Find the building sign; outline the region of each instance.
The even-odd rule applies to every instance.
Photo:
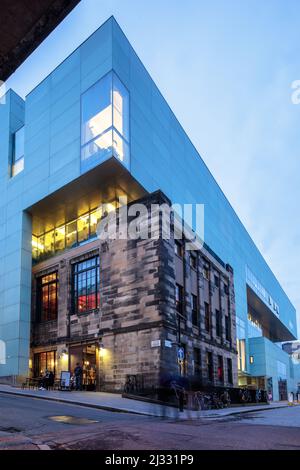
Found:
[[[152,340],[151,342],[151,346],[152,348],[156,347],[160,347],[161,345],[161,341],[159,340]]]
[[[179,347],[178,350],[177,354],[178,360],[178,361],[182,362],[184,359],[184,349],[183,347]]]

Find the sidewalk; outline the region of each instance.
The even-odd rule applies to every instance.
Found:
[[[103,392],[76,392],[28,390],[23,390],[19,388],[0,384],[0,392],[17,396],[22,396],[48,400],[106,410],[116,412],[123,412],[143,415],[157,417],[188,419],[206,418],[215,419],[242,413],[257,412],[263,410],[268,410],[287,407],[288,402],[277,402],[267,405],[268,404],[248,406],[227,408],[216,410],[194,411],[185,411],[181,413],[175,408],[124,398],[120,394],[116,394]]]

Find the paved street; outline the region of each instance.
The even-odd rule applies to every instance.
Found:
[[[49,447],[53,449],[113,449],[117,450],[160,449],[179,449],[183,450],[202,449],[300,449],[300,407],[295,407],[241,414],[219,418],[210,418],[188,421],[167,420],[124,413],[99,410],[25,397],[18,397],[0,394],[0,449],[45,449]]]

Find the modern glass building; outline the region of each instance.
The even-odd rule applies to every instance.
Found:
[[[101,201],[116,207],[118,196],[125,195],[132,201],[143,195],[161,189],[173,203],[205,204],[205,244],[221,259],[228,261],[234,270],[239,383],[242,385],[268,387],[274,399],[283,398],[287,391],[297,388],[298,379],[288,354],[281,349],[280,342],[297,339],[296,314],[294,307],[186,134],[117,23],[113,17],[108,20],[45,79],[22,100],[12,89],[6,95],[5,104],[0,105],[0,360],[0,377],[5,378],[28,375],[29,362],[32,265],[44,259],[94,240],[97,223],[101,216],[97,209]]]

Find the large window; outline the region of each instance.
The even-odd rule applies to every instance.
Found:
[[[205,324],[205,328],[206,332],[210,333],[210,328],[211,324],[210,319],[210,307],[208,303],[206,302],[204,303],[205,315],[205,319],[204,317]]]
[[[207,352],[206,355],[207,374],[207,377],[210,382],[214,381],[213,380],[214,371],[213,368],[213,357],[211,352]]]
[[[229,358],[227,358],[227,380],[229,384],[233,384],[233,377],[232,360]]]
[[[222,329],[222,318],[220,310],[216,310],[216,335],[219,337],[221,337]]]
[[[224,374],[223,361],[223,357],[219,355],[218,358],[218,366],[217,373],[218,381],[222,383],[224,382]]]
[[[36,261],[41,261],[50,257],[66,249],[73,248],[95,238],[98,224],[104,214],[102,212],[102,208],[95,209],[83,215],[78,218],[39,236],[39,237],[33,235],[32,240],[33,259]],[[108,203],[107,202],[105,208],[107,213],[114,210],[118,207],[117,201],[112,201]]]
[[[99,269],[99,256],[96,256],[85,261],[75,264],[73,268],[73,309],[74,313],[84,313],[95,309],[99,307],[100,300],[99,287],[100,270]]]
[[[19,173],[24,169],[24,127],[23,125],[13,136],[13,155],[12,162],[11,177],[15,176]]]
[[[85,92],[82,96],[82,113],[81,118],[82,122],[81,141],[81,167],[82,171],[86,171],[113,155],[117,157],[125,166],[129,167],[129,95],[128,91],[119,79],[116,74],[111,72],[105,76]]]
[[[230,318],[229,316],[225,316],[225,333],[226,339],[227,341],[231,341],[231,325]]]
[[[200,376],[202,375],[201,360],[201,352],[199,348],[194,348],[193,353],[193,357],[194,375],[196,376]]]
[[[58,297],[58,276],[57,272],[56,272],[40,277],[37,281],[37,320],[41,322],[53,321],[57,319],[57,309],[58,305],[57,301]]]
[[[196,326],[199,326],[199,322],[198,307],[198,299],[196,295],[192,294],[191,295],[192,316],[192,324]]]
[[[53,372],[55,376],[56,351],[46,351],[48,352],[43,352],[35,354],[34,357],[34,375],[35,377],[39,377],[44,375],[46,370]]]

